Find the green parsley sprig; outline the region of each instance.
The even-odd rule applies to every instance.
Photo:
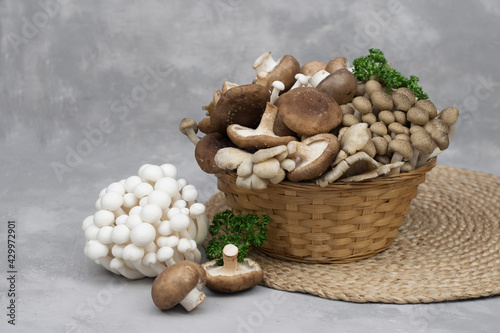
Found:
[[[225,245],[232,244],[238,247],[238,262],[243,262],[247,255],[252,245],[257,247],[262,246],[267,239],[267,225],[270,220],[269,215],[265,214],[260,217],[254,214],[238,215],[234,215],[231,209],[215,214],[212,224],[209,229],[211,237],[206,248],[206,253],[207,259],[212,260],[216,259],[219,266],[223,266],[222,252]],[[221,231],[223,234],[218,235]]]
[[[356,58],[353,62],[354,68],[353,73],[359,81],[364,81],[369,80],[372,75],[376,75],[381,82],[386,85],[389,89],[393,88],[406,87],[412,90],[418,99],[429,99],[428,95],[424,93],[422,87],[418,85],[419,78],[413,75],[407,78],[393,68],[389,66],[385,57],[382,51],[378,49],[369,49],[369,55],[367,56]]]

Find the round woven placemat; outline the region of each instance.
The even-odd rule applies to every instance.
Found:
[[[280,290],[307,293],[329,299],[355,302],[406,303],[426,303],[482,297],[500,294],[500,178],[492,175],[438,165],[427,176],[426,182],[418,187],[418,196],[412,201],[410,211],[406,216],[398,236],[389,249],[370,258],[346,264],[308,264],[285,261],[253,251],[248,256],[260,263],[264,271],[263,285]],[[218,192],[206,202],[208,218],[212,218],[214,213],[227,209],[223,193]]]

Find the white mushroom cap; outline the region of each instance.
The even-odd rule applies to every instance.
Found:
[[[134,190],[134,194],[138,199],[142,199],[144,197],[148,195],[154,190],[151,184],[147,183],[141,183],[137,185]]]
[[[123,194],[116,192],[106,192],[101,199],[100,204],[102,208],[108,210],[113,211],[121,207],[123,203],[124,199]]]
[[[145,246],[153,242],[156,236],[156,230],[154,226],[148,223],[143,223],[136,226],[131,230],[130,234],[130,238],[133,243],[140,246]]]
[[[135,196],[133,192],[131,193],[126,193],[123,197],[123,206],[127,208],[130,208],[137,205],[139,202],[138,198]]]
[[[140,216],[143,221],[147,223],[152,223],[158,221],[159,221],[162,216],[163,213],[161,207],[158,206],[153,204],[146,204],[141,211]]]
[[[97,227],[102,227],[104,226],[113,224],[115,220],[115,217],[113,213],[107,210],[100,210],[95,213],[93,217],[94,223]]]
[[[111,240],[116,244],[122,244],[128,242],[130,238],[130,229],[124,224],[120,224],[113,228],[113,230],[111,234]]]
[[[182,214],[177,214],[171,217],[170,222],[170,226],[172,230],[180,232],[181,231],[185,230],[189,225],[190,221],[189,216],[186,215],[181,213]]]
[[[150,165],[141,170],[142,172],[139,173],[139,175],[142,179],[146,181],[155,182],[159,179],[165,176],[162,168],[160,166],[154,165]]]
[[[134,228],[137,225],[143,223],[142,219],[141,219],[140,215],[136,214],[138,215],[129,215],[126,220],[125,222],[125,226],[126,226],[130,229]]]
[[[124,187],[127,192],[130,193],[134,191],[135,187],[141,183],[142,183],[142,179],[138,176],[131,176],[126,179]]]
[[[134,244],[129,244],[124,248],[123,253],[123,258],[124,260],[135,261],[142,259],[144,255],[144,249],[141,247]]]
[[[111,236],[114,228],[110,226],[105,226],[101,228],[100,229],[97,235],[97,239],[100,243],[105,244],[111,244],[112,242]]]
[[[99,227],[97,227],[94,223],[86,228],[85,233],[84,233],[87,240],[95,240],[97,239],[97,235],[99,231]]]
[[[172,164],[167,163],[160,166],[162,169],[164,173],[165,177],[176,178],[177,178],[178,174],[178,171],[176,167]]]
[[[165,192],[160,190],[153,190],[155,191],[151,192],[147,198],[148,202],[148,204],[151,204],[156,205],[162,209],[167,209],[170,205],[172,200],[170,196]]]
[[[113,182],[115,183],[111,183],[106,189],[106,193],[115,192],[121,195],[122,197],[125,193],[125,190],[124,185],[118,182]]]
[[[105,245],[96,240],[91,240],[88,242],[87,255],[90,259],[91,259],[95,260],[102,257],[106,256],[108,254],[109,250],[108,246]]]
[[[159,224],[158,229],[158,233],[161,235],[170,235],[172,232],[172,230],[170,226],[170,221],[166,220],[168,221],[163,221]]]
[[[89,226],[94,224],[93,217],[93,215],[90,215],[85,218],[82,223],[82,230],[85,231]]]
[[[180,189],[178,181],[174,178],[168,177],[161,177],[155,184],[155,190],[160,190],[165,192],[172,198],[176,196],[179,192]]]

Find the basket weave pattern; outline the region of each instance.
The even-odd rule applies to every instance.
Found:
[[[257,250],[276,258],[291,261],[315,263],[343,263],[355,261],[372,256],[388,248],[397,236],[399,227],[403,224],[405,214],[409,211],[411,200],[416,197],[418,185],[425,181],[425,174],[435,166],[435,158],[425,165],[414,171],[355,183],[333,183],[324,189],[313,183],[302,182],[298,183],[285,181],[276,185],[270,184],[266,190],[251,190],[238,187],[235,183],[236,177],[235,173],[218,174],[218,189],[225,194],[229,207],[237,214],[270,214],[266,244]]]

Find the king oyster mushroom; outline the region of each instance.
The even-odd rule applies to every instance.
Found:
[[[210,115],[210,124],[213,131],[218,132],[223,135],[226,135],[226,130],[229,125],[233,124],[237,124],[248,127],[253,128],[257,127],[264,112],[268,101],[270,100],[270,93],[267,88],[257,84],[248,84],[234,87],[226,91],[219,99]]]
[[[281,95],[276,102],[279,111],[278,113],[280,118],[287,127],[294,132],[300,135],[312,135],[329,132],[340,124],[342,120],[342,112],[337,102],[331,96],[320,90],[310,87],[301,87],[289,91]]]

